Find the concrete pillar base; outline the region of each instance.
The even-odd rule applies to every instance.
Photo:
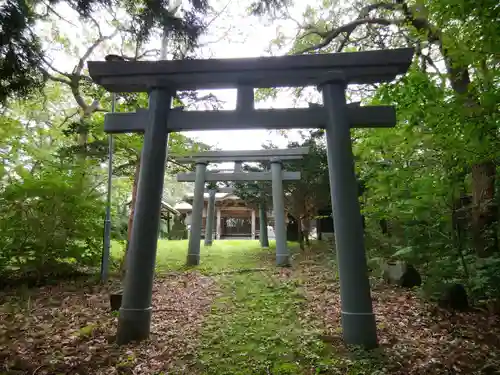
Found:
[[[129,343],[133,341],[141,341],[149,338],[151,320],[152,316],[152,308],[138,310],[134,309],[120,308],[119,312],[117,336],[116,339],[118,345],[121,345]]]
[[[188,266],[196,266],[200,264],[200,258],[199,254],[189,254],[187,255],[186,264]]]
[[[341,312],[341,319],[344,342],[349,345],[360,345],[362,342],[365,349],[372,349],[378,347],[377,338],[375,316],[373,313],[355,313]]]

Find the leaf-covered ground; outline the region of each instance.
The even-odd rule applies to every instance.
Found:
[[[202,265],[196,269],[182,269],[187,245],[185,241],[161,242],[158,259],[158,274],[154,289],[154,316],[151,339],[147,342],[120,347],[113,344],[117,317],[109,311],[108,291],[117,285],[96,286],[89,282],[72,282],[35,289],[19,289],[1,294],[0,323],[0,374],[274,374],[493,374],[498,367],[497,357],[500,353],[500,326],[498,317],[482,313],[462,313],[451,316],[438,312],[418,299],[416,293],[388,287],[374,280],[373,295],[379,335],[380,348],[369,353],[345,347],[341,342],[339,293],[334,261],[331,254],[319,247],[302,253],[295,249],[292,269],[276,269],[273,264],[272,250],[261,250],[255,241],[221,241],[202,252]]]
[[[0,316],[0,363],[3,363],[3,372],[9,374],[102,374],[155,374],[174,368],[181,373],[196,341],[203,315],[208,312],[213,299],[215,288],[212,280],[197,273],[189,273],[162,277],[154,283],[154,315],[151,340],[141,344],[121,348],[113,344],[117,317],[109,311],[108,288],[82,285],[71,285],[47,287],[31,292],[20,301],[15,297],[6,297]]]
[[[453,314],[440,310],[419,298],[416,292],[388,286],[376,279],[372,279],[372,299],[377,321],[378,335],[380,347],[371,353],[349,352],[341,345],[339,285],[334,275],[330,274],[328,262],[324,262],[325,256],[321,253],[302,257],[301,267],[297,267],[297,272],[304,281],[308,304],[308,314],[321,318],[321,324],[325,332],[324,339],[338,349],[338,360],[334,365],[338,368],[330,373],[346,373],[339,370],[343,368],[350,374],[366,373],[389,374],[500,374],[500,316],[484,312],[457,313]]]

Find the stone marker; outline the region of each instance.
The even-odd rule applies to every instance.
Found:
[[[389,284],[397,285],[401,287],[410,288],[421,285],[421,277],[415,267],[403,261],[397,260],[399,261],[390,261],[382,263],[382,276],[385,281]]]

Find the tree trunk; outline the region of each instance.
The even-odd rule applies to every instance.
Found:
[[[487,257],[498,251],[497,218],[498,213],[495,201],[495,189],[496,167],[494,161],[488,161],[472,166],[472,201],[473,205],[472,212],[472,231],[474,247],[478,256],[483,257]]]
[[[125,252],[121,262],[120,271],[123,278],[126,272],[126,263],[131,237],[134,218],[136,200],[137,196],[137,191],[140,169],[140,160],[138,160],[136,166],[133,183],[129,217],[128,221],[127,236],[127,242]]]
[[[391,233],[389,229],[389,227],[387,219],[383,218],[379,220],[379,224],[381,231],[382,234],[388,236],[386,237],[391,237],[392,234]]]

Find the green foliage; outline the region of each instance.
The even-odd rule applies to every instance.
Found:
[[[174,220],[172,227],[168,236],[169,241],[170,240],[182,240],[187,238],[188,234],[187,230],[187,226],[183,223],[181,221],[179,217],[175,217]]]
[[[0,225],[3,235],[0,241],[0,271],[7,279],[15,274],[16,278],[31,277],[45,281],[46,277],[70,268],[93,267],[99,264],[103,240],[103,230],[107,176],[108,140],[103,131],[103,113],[98,112],[85,120],[87,142],[82,145],[79,138],[81,122],[71,122],[65,112],[75,113],[66,103],[67,87],[59,83],[51,83],[45,87],[44,95],[23,101],[13,102],[0,118]],[[113,240],[124,241],[127,237],[132,185],[142,146],[142,135],[122,135],[114,137],[113,186],[111,204],[112,224],[111,233]],[[169,145],[172,152],[182,154],[188,150],[206,147],[176,132],[170,136]],[[121,97],[118,110],[134,110],[133,106],[146,106],[147,94]],[[170,186],[166,191],[166,199],[173,201],[182,193]],[[108,94],[102,104],[109,105]]]
[[[0,103],[4,104],[9,97],[21,98],[32,91],[42,88],[47,75],[42,65],[44,56],[39,37],[34,29],[38,21],[47,19],[47,15],[56,12],[55,8],[58,3],[64,3],[70,6],[83,19],[89,19],[100,11],[103,6],[108,7],[112,6],[115,12],[124,11],[128,16],[129,25],[127,29],[140,44],[147,42],[151,36],[160,29],[165,29],[170,32],[171,38],[183,45],[190,51],[195,47],[198,38],[205,29],[205,20],[204,16],[208,7],[208,1],[190,1],[189,7],[184,8],[181,17],[176,16],[169,11],[170,1],[155,0],[151,1],[139,1],[121,0],[117,1],[101,0],[83,0],[75,1],[67,0],[51,1],[49,5],[41,1],[19,1],[9,0],[1,4],[0,11],[0,29],[2,33],[2,38],[0,44],[0,78],[2,82],[0,93]],[[69,47],[69,42],[61,36],[56,40],[63,45]]]
[[[75,262],[79,265],[94,265],[98,263],[101,245],[103,205],[101,199],[91,186],[81,182],[81,175],[72,170],[48,166],[40,173],[34,176],[25,171],[18,169],[23,180],[9,184],[0,195],[1,208],[0,213],[0,225],[3,235],[0,241],[0,272],[12,269],[24,272],[34,271],[42,273],[50,271],[57,263],[65,261]]]
[[[357,174],[364,184],[361,205],[366,219],[366,235],[369,258],[400,258],[415,264],[424,276],[424,289],[430,292],[438,290],[443,281],[463,282],[475,298],[499,296],[494,275],[498,272],[498,224],[499,180],[493,171],[485,182],[483,167],[488,163],[498,165],[500,145],[498,136],[499,118],[498,104],[500,93],[498,57],[494,53],[499,50],[500,30],[496,21],[500,15],[497,1],[484,1],[479,8],[474,1],[399,1],[392,4],[357,1],[348,5],[326,0],[321,6],[305,6],[298,23],[304,25],[295,37],[280,34],[272,43],[280,47],[288,36],[295,39],[288,53],[303,51],[322,53],[334,50],[355,51],[414,46],[417,53],[409,72],[394,83],[378,85],[375,89],[348,90],[348,97],[353,93],[368,105],[394,105],[397,110],[397,127],[390,129],[357,129],[352,132]],[[459,206],[458,199],[472,196],[472,203]],[[485,257],[482,250],[492,243]],[[387,24],[399,25],[390,31]]]
[[[301,171],[301,179],[298,181],[284,181],[285,195],[285,204],[287,211],[297,218],[304,216],[311,218],[315,217],[318,209],[322,209],[329,206],[330,196],[326,150],[324,139],[324,133],[321,131],[311,131],[302,133],[302,138],[300,142],[289,142],[288,148],[303,147],[309,147],[309,153],[301,160],[287,161],[283,162],[283,170],[296,171]],[[255,182],[235,183],[235,194],[243,199],[250,204],[257,205],[261,203],[266,203],[270,208],[272,205],[272,190],[270,181]],[[270,163],[264,163],[256,167],[245,166],[246,170],[261,171],[265,169],[270,170]]]
[[[365,182],[366,191],[363,197],[364,212],[369,221],[368,232],[372,255],[392,256],[405,259],[417,265],[427,275],[424,290],[438,290],[443,280],[465,281],[473,294],[492,294],[473,286],[482,280],[482,285],[495,282],[492,277],[486,282],[482,271],[476,268],[470,236],[467,231],[458,241],[452,219],[454,202],[470,188],[468,177],[472,164],[477,160],[486,157],[495,159],[499,156],[495,148],[479,147],[463,147],[463,140],[471,136],[470,129],[462,127],[463,113],[460,109],[461,103],[454,100],[447,89],[438,86],[425,74],[417,70],[412,70],[396,85],[384,85],[378,91],[373,104],[395,104],[398,109],[398,126],[392,130],[359,131],[355,144],[358,171]],[[385,220],[391,223],[391,237],[380,234],[379,220]],[[496,269],[494,261],[490,266]]]

